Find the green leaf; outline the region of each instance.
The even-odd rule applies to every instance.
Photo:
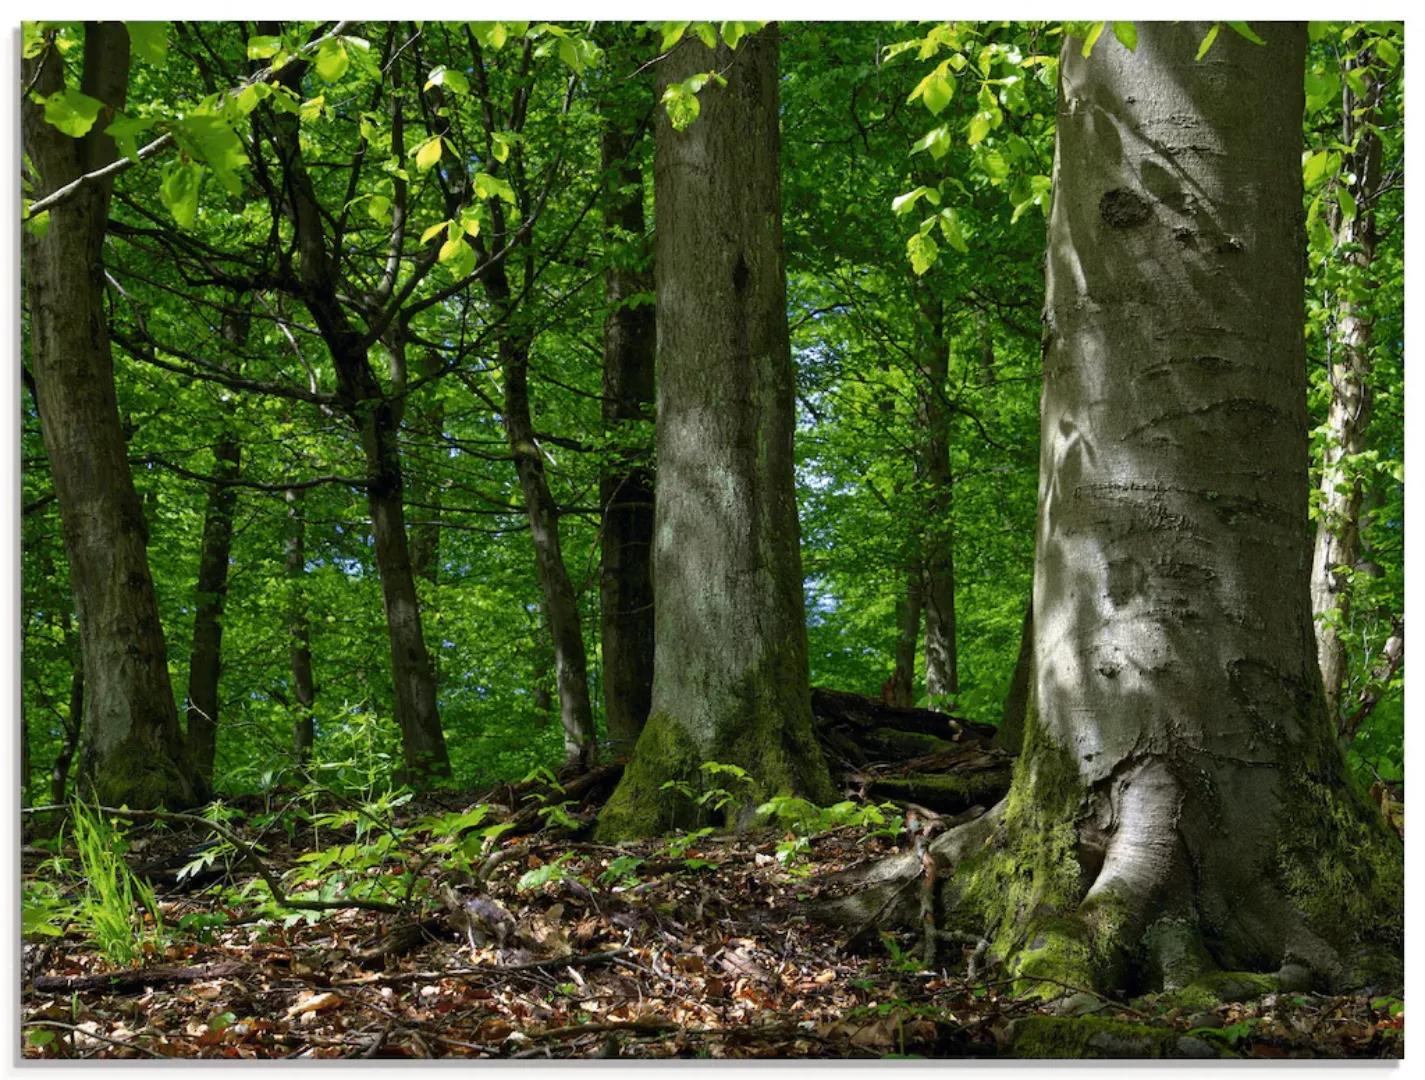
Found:
[[[915,153],[928,150],[935,160],[940,160],[949,152],[952,140],[948,125],[941,125],[927,133],[913,145],[911,153]]]
[[[1357,203],[1349,189],[1344,183],[1337,187],[1337,198],[1341,213],[1342,221],[1346,223],[1353,222],[1357,215]]]
[[[1377,37],[1372,43],[1376,56],[1389,67],[1393,68],[1399,65],[1400,59],[1399,49],[1388,39],[1383,37]]]
[[[689,91],[683,83],[673,83],[666,88],[661,100],[666,109],[673,128],[678,131],[685,130],[698,116],[700,109],[700,103],[695,93]]]
[[[1201,61],[1216,40],[1220,28],[1220,24],[1214,23],[1201,42],[1195,58],[1197,61]]]
[[[127,21],[127,25],[132,53],[148,64],[157,68],[162,68],[166,62],[169,45],[168,40],[169,22]]]
[[[491,152],[496,161],[502,163],[508,159],[510,152],[510,141],[502,134],[498,132],[492,132],[490,136],[491,140]]]
[[[229,125],[217,116],[197,114],[191,114],[182,120],[174,122],[173,131],[181,146],[209,166],[230,194],[240,195],[243,188],[235,170],[246,165],[248,160],[241,141]]]
[[[1326,173],[1329,157],[1327,151],[1319,151],[1307,158],[1303,165],[1303,183],[1306,188],[1313,188],[1320,183]]]
[[[694,22],[690,25],[693,31],[708,49],[716,49],[718,37],[715,27],[709,22]]]
[[[967,141],[970,146],[976,145],[982,141],[988,133],[992,125],[992,114],[980,112],[974,115],[970,121]]]
[[[1265,45],[1267,42],[1254,32],[1246,22],[1240,21],[1228,21],[1227,25],[1248,41],[1258,45]]]
[[[419,243],[423,246],[431,239],[446,229],[449,223],[448,221],[441,221],[425,229],[420,238]]]
[[[114,121],[104,129],[104,133],[114,139],[121,153],[135,163],[139,163],[137,136],[152,127],[155,122],[154,118],[132,118],[116,112]]]
[[[44,100],[44,119],[65,134],[75,138],[83,137],[94,124],[103,106],[101,101],[72,89],[64,89]]]
[[[305,123],[309,123],[321,118],[325,105],[325,95],[320,95],[301,103],[298,111],[300,120]]]
[[[470,22],[469,27],[481,46],[499,51],[507,39],[508,33],[504,23],[486,21],[482,22]]]
[[[421,171],[427,171],[439,161],[442,155],[443,144],[441,136],[436,136],[417,146],[413,152],[417,169]]]
[[[924,275],[933,264],[938,256],[938,246],[932,237],[923,233],[916,233],[910,237],[907,243],[907,252],[910,258],[913,270],[917,276]]]
[[[690,22],[666,22],[661,25],[662,39],[660,46],[660,52],[665,52],[678,43],[689,26]]]
[[[34,1028],[26,1032],[27,1041],[36,1048],[42,1048],[49,1045],[55,1041],[57,1034],[54,1030],[45,1028]]]
[[[964,238],[958,215],[953,207],[946,207],[940,211],[938,224],[947,242],[953,248],[960,253],[967,254],[969,249]]]
[[[1088,31],[1084,39],[1084,43],[1082,47],[1081,53],[1084,58],[1089,58],[1095,44],[1101,35],[1105,27],[1105,23],[1101,21],[1095,23]]]
[[[743,22],[722,22],[720,29],[720,36],[729,49],[735,50],[739,42],[748,32],[747,28],[750,24]]]
[[[458,94],[467,94],[469,90],[469,83],[465,74],[458,70],[446,68],[443,64],[432,70],[423,88],[428,89],[434,86],[440,86],[447,87]]]
[[[201,175],[201,168],[195,161],[173,161],[165,168],[160,187],[160,198],[179,226],[186,229],[192,226],[196,216]]]
[[[932,188],[923,185],[893,199],[892,204],[892,211],[897,214],[904,214],[909,212],[921,197],[925,197],[933,204],[938,205],[940,201],[939,193]]]
[[[257,35],[249,38],[247,44],[247,58],[251,60],[266,59],[275,55],[282,48],[282,40],[279,36]]]
[[[1009,165],[998,151],[992,150],[979,157],[977,163],[992,183],[998,184],[1009,175]]]
[[[936,74],[931,76],[923,91],[922,100],[931,113],[938,116],[950,102],[953,96],[953,82],[940,75]]]
[[[505,179],[481,172],[474,175],[474,182],[475,190],[478,196],[485,199],[498,197],[513,206],[517,201],[514,190]]]
[[[460,214],[460,224],[465,233],[472,238],[478,237],[480,230],[480,223],[477,207],[471,206],[462,210]]]
[[[390,222],[391,218],[390,211],[391,199],[385,196],[374,195],[367,204],[367,214],[378,223],[385,224]]]
[[[318,75],[327,83],[333,83],[341,79],[348,69],[350,61],[343,43],[340,38],[325,41],[318,49],[315,64]]]
[[[1138,37],[1135,24],[1130,21],[1114,21],[1113,26],[1114,35],[1123,46],[1131,52],[1136,51]]]

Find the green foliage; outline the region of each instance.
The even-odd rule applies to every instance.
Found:
[[[70,823],[84,885],[72,908],[73,921],[83,935],[112,965],[129,966],[145,955],[161,951],[167,936],[152,885],[133,875],[123,857],[128,845],[122,825],[76,801],[71,804]]]

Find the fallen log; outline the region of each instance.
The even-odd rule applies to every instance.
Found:
[[[34,993],[54,993],[99,992],[116,995],[142,994],[146,989],[185,984],[219,978],[231,978],[244,976],[250,971],[250,965],[238,962],[227,962],[203,967],[181,967],[143,968],[89,976],[37,976],[31,984]]]

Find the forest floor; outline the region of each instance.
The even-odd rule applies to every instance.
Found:
[[[842,827],[808,838],[764,830],[740,837],[708,834],[611,848],[543,833],[492,837],[459,874],[412,842],[410,860],[383,841],[380,870],[428,877],[447,909],[413,929],[397,915],[355,908],[259,917],[240,887],[255,877],[250,863],[201,892],[159,886],[160,930],[150,918],[142,954],[125,969],[105,960],[78,923],[62,921],[24,943],[23,1055],[48,1059],[495,1058],[768,1058],[1005,1057],[1023,1054],[1025,1025],[1056,1012],[1042,1001],[1018,999],[995,973],[968,978],[971,947],[943,946],[934,969],[922,966],[914,934],[873,933],[858,955],[845,947],[846,935],[808,921],[805,913],[830,872],[901,849],[888,829]],[[1404,1006],[1399,998],[1279,994],[1190,1014],[1142,999],[1126,1004],[1079,993],[1074,1011],[1106,1022],[1073,1055],[1276,1058],[1395,1058],[1403,1056]],[[339,879],[315,852],[355,854],[372,846],[349,825],[285,835],[256,813],[229,827],[249,841],[261,834],[264,865],[299,889],[305,865],[330,894]],[[421,822],[449,816],[461,800],[450,792],[394,810],[388,835],[414,837]],[[41,850],[26,848],[25,880],[55,890],[82,886],[78,863],[57,867]],[[176,851],[207,837],[201,828],[131,832],[135,848]]]

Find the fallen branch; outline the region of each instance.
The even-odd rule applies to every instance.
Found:
[[[248,974],[250,966],[236,961],[204,967],[135,969],[91,976],[39,976],[32,980],[32,988],[37,993],[105,992],[116,995],[138,994],[151,987],[182,985],[210,979],[235,977]]]

